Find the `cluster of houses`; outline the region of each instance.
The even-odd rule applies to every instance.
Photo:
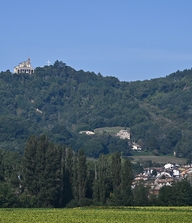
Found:
[[[148,185],[149,189],[150,187],[149,192],[154,194],[157,195],[159,194],[159,190],[164,186],[172,186],[173,182],[177,180],[181,180],[187,177],[192,176],[192,164],[190,165],[181,166],[177,164],[171,163],[167,163],[162,167],[144,168],[144,172],[139,174],[135,176],[132,186],[133,189],[139,182],[140,184],[141,180],[147,188]]]
[[[126,130],[120,130],[115,136],[119,137],[121,139],[126,139],[130,140],[130,133]],[[134,151],[138,151],[139,153],[142,149],[140,145],[134,142],[130,145],[132,145],[132,150]],[[84,133],[88,135],[95,135],[95,133],[91,131],[80,131],[79,134],[83,134]]]
[[[121,130],[115,135],[121,139],[126,139],[130,140],[130,132],[129,132],[126,130]],[[131,144],[132,148],[130,148],[134,151],[138,151],[139,153],[142,149],[140,145],[134,142],[132,143]]]

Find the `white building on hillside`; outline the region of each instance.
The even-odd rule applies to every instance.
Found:
[[[86,133],[88,135],[94,135],[95,133],[91,131],[80,131],[79,134]]]
[[[28,60],[21,63],[17,66],[14,68],[14,73],[20,74],[18,73],[24,73],[33,74],[34,72],[34,68],[31,67],[31,62],[29,57],[28,56]]]
[[[141,146],[135,143],[133,143],[132,148],[132,150],[137,151],[141,151],[142,150]]]
[[[120,130],[119,133],[116,134],[116,136],[120,137],[122,139],[129,139],[130,141],[130,133],[126,131],[128,130]]]

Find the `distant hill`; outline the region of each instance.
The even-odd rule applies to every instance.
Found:
[[[143,81],[129,82],[120,82],[116,77],[103,77],[100,73],[96,74],[92,72],[77,71],[62,62],[57,61],[51,66],[39,67],[35,69],[35,73],[31,75],[27,74],[13,74],[8,71],[0,73],[0,147],[12,150],[24,151],[23,150],[27,137],[31,134],[40,135],[44,133],[53,141],[62,144],[70,145],[77,151],[80,147],[84,148],[88,156],[97,157],[101,152],[108,153],[118,150],[124,154],[130,155],[130,149],[127,142],[111,136],[107,134],[102,136],[88,136],[84,134],[79,136],[78,131],[90,130],[92,131],[97,128],[121,126],[123,130],[125,127],[130,128],[131,136],[139,144],[148,151],[152,151],[155,155],[162,154],[167,154],[177,150],[177,156],[192,158],[192,88],[192,70],[178,71],[166,77]]]

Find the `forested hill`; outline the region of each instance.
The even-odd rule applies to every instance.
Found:
[[[91,137],[83,134],[79,136],[78,132],[82,130],[93,130],[100,127],[113,127],[118,126],[131,128],[131,137],[135,139],[140,145],[156,154],[162,153],[167,154],[176,150],[178,156],[192,158],[192,154],[191,150],[192,140],[192,70],[178,71],[164,78],[132,82],[120,82],[116,77],[103,77],[100,73],[96,74],[92,72],[77,71],[62,62],[56,61],[53,66],[37,67],[34,75],[24,74],[12,74],[9,70],[5,72],[0,72],[0,147],[11,150],[14,149],[21,151],[24,149],[24,145],[29,135],[33,134],[38,136],[44,133],[53,141],[62,144],[71,145],[73,149],[77,151],[82,146],[88,156],[97,157],[101,152],[108,153],[118,150],[126,154],[131,153],[126,141],[107,135]]]

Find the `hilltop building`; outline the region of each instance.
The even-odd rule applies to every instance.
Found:
[[[33,74],[34,72],[34,68],[31,67],[31,62],[29,57],[28,56],[28,60],[23,62],[18,65],[19,66],[14,67],[14,73],[20,74],[18,73],[24,73]]]

